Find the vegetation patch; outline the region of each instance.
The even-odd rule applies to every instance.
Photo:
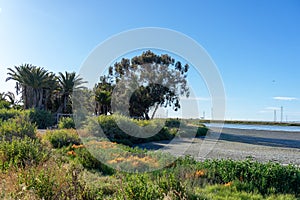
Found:
[[[69,146],[74,144],[77,145],[81,143],[81,141],[75,129],[60,129],[58,130],[47,130],[44,137],[43,138],[44,140],[49,141],[54,148],[60,148],[65,146]]]
[[[88,118],[86,123],[85,130],[92,136],[99,138],[107,138],[112,141],[130,146],[136,144],[154,141],[167,140],[173,139],[176,135],[180,135],[182,137],[191,137],[206,136],[208,129],[203,125],[188,125],[184,122],[180,122],[179,120],[167,119],[165,123],[163,119],[147,120],[139,120],[130,118],[120,115],[115,114],[108,116],[102,115],[98,117],[92,117]],[[142,136],[147,136],[148,133],[153,136],[143,138]],[[151,133],[154,132],[154,134],[156,130],[158,132],[154,135]],[[135,137],[134,135],[139,136],[141,137]],[[122,128],[121,130],[120,125]]]
[[[38,129],[45,129],[54,125],[54,118],[51,112],[44,110],[36,109],[33,109],[29,110],[29,115],[31,122],[36,124]]]
[[[75,129],[75,123],[73,119],[74,118],[68,117],[63,117],[59,120],[58,127],[60,129]]]
[[[31,122],[28,115],[22,114],[23,115],[19,115],[14,118],[11,118],[6,121],[0,122],[0,137],[5,140],[10,140],[14,137],[18,137],[22,138],[26,136],[27,136],[31,138],[35,138],[36,136],[36,125],[31,123]]]
[[[188,156],[180,158],[166,165],[173,157],[157,152],[148,151],[137,148],[133,148],[103,139],[98,141],[94,137],[84,138],[85,144],[81,144],[73,129],[62,129],[64,130],[47,131],[42,137],[42,142],[37,138],[33,139],[26,136],[22,138],[14,138],[10,141],[0,141],[0,155],[1,165],[0,178],[2,179],[1,196],[6,199],[128,199],[276,199],[296,199],[300,197],[300,168],[291,165],[285,167],[277,163],[260,163],[250,160],[239,161],[227,160],[207,160],[203,162],[199,162]],[[59,147],[50,151],[46,145],[48,141],[54,146]],[[130,173],[118,171],[118,167],[123,170],[127,169]],[[64,138],[63,142],[59,143],[57,138]],[[161,170],[147,171],[160,168]],[[141,172],[143,168],[146,172]]]
[[[19,168],[23,168],[27,166],[36,165],[40,162],[46,159],[48,155],[48,153],[47,149],[43,146],[39,140],[30,138],[26,136],[23,138],[14,138],[13,137],[11,141],[6,141],[4,140],[0,142],[0,167],[3,172],[4,169],[4,171],[10,168],[11,167]]]
[[[19,116],[25,113],[23,112],[25,111],[22,111],[14,109],[0,109],[0,119],[1,121],[5,121],[11,118],[13,118],[17,116]]]

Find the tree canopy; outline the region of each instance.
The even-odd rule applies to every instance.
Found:
[[[56,82],[54,73],[48,71],[41,67],[37,67],[29,64],[23,64],[25,65],[15,66],[15,69],[8,68],[9,72],[8,75],[10,76],[6,80],[16,80],[16,92],[22,94],[22,98],[24,105],[25,109],[29,108],[33,108],[46,109],[49,98],[51,94],[50,93],[56,86]]]
[[[21,95],[21,100],[23,104],[24,109],[33,108],[44,110],[49,110],[53,112],[60,113],[72,113],[71,99],[71,95],[75,89],[83,89],[82,84],[86,83],[74,72],[69,72],[61,73],[60,71],[58,77],[53,73],[41,67],[36,66],[29,64],[22,64],[24,65],[16,66],[14,68],[8,68],[8,77],[6,81],[12,80],[16,80],[16,93]],[[11,100],[13,98],[8,98]]]
[[[180,96],[189,96],[189,90],[186,79],[189,67],[188,63],[184,65],[167,54],[158,55],[149,50],[142,53],[141,55],[133,57],[132,59],[122,58],[120,62],[116,62],[113,66],[110,66],[107,75],[100,77],[100,82],[96,84],[94,89],[95,93],[96,101],[100,108],[105,107],[106,109],[99,109],[100,112],[95,114],[107,114],[107,112],[117,112],[137,118],[150,119],[149,112],[152,107],[154,110],[151,118],[153,118],[159,106],[172,107],[176,112],[180,107]]]

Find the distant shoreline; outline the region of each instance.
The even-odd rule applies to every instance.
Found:
[[[278,122],[260,121],[247,121],[231,120],[227,120],[223,121],[219,120],[206,120],[200,119],[199,122],[202,123],[219,123],[236,124],[254,125],[269,125],[286,126],[300,126],[300,122]]]

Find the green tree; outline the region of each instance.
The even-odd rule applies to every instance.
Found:
[[[58,90],[60,102],[60,104],[58,108],[57,113],[62,113],[60,112],[67,113],[72,113],[72,107],[71,96],[73,92],[73,91],[86,88],[81,84],[87,83],[86,82],[74,72],[68,73],[70,72],[65,72],[64,74],[60,72],[59,71],[58,81],[59,83]]]
[[[11,105],[11,104],[6,98],[6,94],[3,92],[4,93],[0,93],[0,109],[4,109],[2,108],[9,109]]]
[[[95,108],[95,115],[107,115],[109,111],[110,113],[111,111],[111,95],[114,87],[105,75],[100,77],[100,82],[96,84],[94,88],[95,100],[96,103]]]
[[[55,89],[56,84],[56,80],[55,76],[52,72],[48,72],[48,71],[41,67],[34,66],[29,64],[23,64],[25,65],[15,66],[15,69],[8,68],[9,72],[8,73],[9,77],[5,81],[12,80],[16,80],[16,92],[17,94],[21,93],[21,98],[24,104],[24,108],[26,109],[30,108],[47,109],[47,102],[49,99],[53,90]]]
[[[99,90],[98,94],[106,94],[105,92],[112,94],[111,99],[112,106],[111,111],[113,112],[117,112],[134,117],[150,119],[149,112],[152,107],[154,110],[151,118],[153,118],[159,106],[172,107],[176,112],[180,107],[180,96],[189,96],[189,90],[186,79],[189,67],[188,64],[182,65],[180,61],[176,61],[167,54],[157,55],[151,51],[145,51],[140,56],[136,56],[131,59],[124,58],[109,68],[108,75],[107,77],[101,80],[97,87]],[[104,85],[109,85],[108,89],[101,87]],[[99,102],[97,98],[95,100]]]

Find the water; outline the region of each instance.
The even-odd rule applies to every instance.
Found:
[[[208,127],[217,127],[230,128],[238,129],[255,130],[259,130],[276,131],[285,131],[296,132],[300,132],[300,126],[287,126],[269,125],[258,125],[240,124],[229,124],[211,123],[206,123],[204,124]]]

